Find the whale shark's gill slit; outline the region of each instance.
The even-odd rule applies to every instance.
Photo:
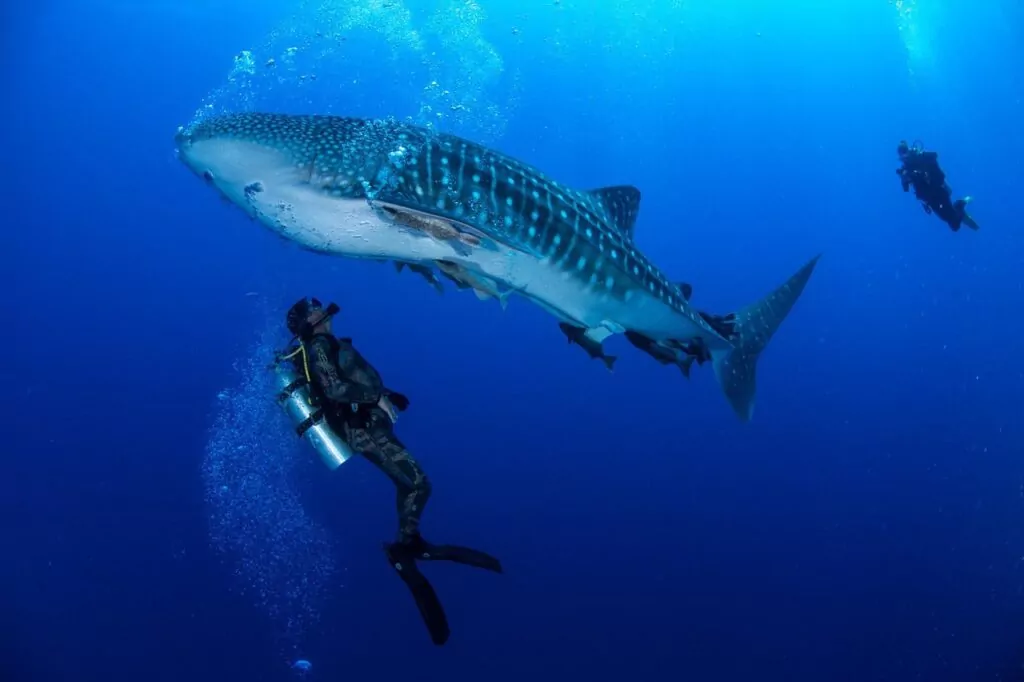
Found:
[[[300,176],[301,181],[309,185],[314,185],[314,180],[317,176],[317,169],[321,167],[319,164],[323,155],[321,154],[315,154],[306,166],[301,165],[298,167],[306,173],[304,178]]]

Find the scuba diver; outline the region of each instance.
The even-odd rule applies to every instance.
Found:
[[[323,410],[325,420],[335,434],[344,438],[352,450],[361,454],[390,478],[396,487],[399,527],[397,540],[384,546],[387,559],[411,591],[434,644],[444,645],[450,633],[444,610],[432,586],[418,569],[416,561],[437,560],[450,561],[502,573],[499,560],[481,551],[453,545],[432,545],[419,535],[420,518],[431,492],[430,482],[416,461],[395,435],[392,427],[399,414],[408,408],[410,402],[404,395],[385,386],[379,373],[356,349],[349,338],[337,338],[332,333],[331,320],[340,308],[332,302],[325,310],[319,300],[302,298],[289,309],[286,319],[287,328],[300,345],[282,358],[292,360],[298,373],[308,380],[313,403]]]
[[[912,185],[916,198],[921,201],[925,212],[929,214],[933,213],[946,223],[954,231],[958,231],[963,223],[975,231],[980,227],[965,210],[970,197],[966,197],[952,201],[951,190],[945,180],[945,174],[938,165],[936,152],[924,150],[920,143],[915,143],[913,147],[909,146],[906,141],[901,141],[896,150],[902,164],[896,172],[900,177],[903,191],[907,193]]]

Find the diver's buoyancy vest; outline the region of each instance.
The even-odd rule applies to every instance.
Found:
[[[383,382],[379,373],[358,351],[352,343],[351,338],[338,338],[330,334],[316,334],[306,344],[310,344],[318,336],[328,340],[328,356],[334,360],[336,369],[341,373],[339,354],[343,349],[353,354],[355,360],[356,372],[364,373],[383,390]],[[377,400],[372,403],[350,403],[337,404],[326,397],[318,381],[314,378],[311,382],[310,391],[318,405],[327,408],[328,413],[333,411],[328,408],[332,405],[336,408],[333,412],[344,419],[362,422],[368,418],[370,412],[376,405]],[[347,381],[352,381],[354,377],[350,374],[345,374],[340,377]]]

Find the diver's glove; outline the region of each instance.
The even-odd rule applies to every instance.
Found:
[[[388,389],[385,394],[388,399],[398,411],[403,412],[409,407],[410,401],[405,395]]]

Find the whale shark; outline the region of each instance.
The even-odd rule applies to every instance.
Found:
[[[663,364],[676,364],[689,376],[689,363],[711,361],[716,378],[736,415],[744,422],[752,417],[756,397],[756,361],[803,291],[820,257],[816,255],[763,299],[725,315],[714,315],[690,304],[691,286],[669,279],[633,241],[641,193],[629,184],[581,190],[564,185],[531,165],[468,139],[395,120],[318,115],[249,112],[212,117],[177,132],[175,142],[179,159],[227,200],[272,231],[308,250],[343,257],[394,262],[438,285],[434,269],[460,286],[505,303],[510,296],[524,296],[553,315],[568,338],[594,357],[603,357],[600,346],[610,335],[626,334],[631,343]]]

